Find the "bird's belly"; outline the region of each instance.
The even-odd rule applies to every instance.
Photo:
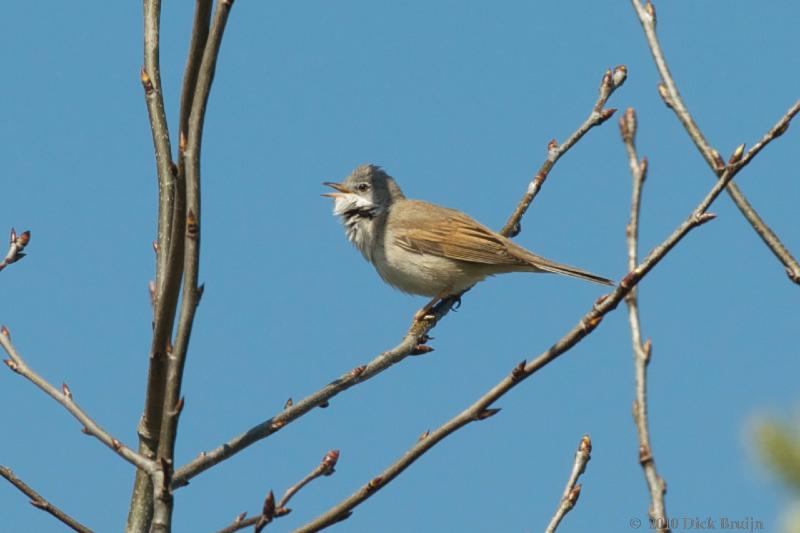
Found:
[[[419,254],[403,251],[399,252],[395,251],[389,255],[380,253],[378,257],[374,257],[373,264],[384,281],[404,292],[432,297],[459,293],[486,277],[486,274],[465,271],[464,265],[459,262],[437,256],[425,254]]]

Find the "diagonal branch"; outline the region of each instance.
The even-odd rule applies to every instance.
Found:
[[[70,412],[83,426],[83,432],[96,438],[125,460],[144,472],[148,473],[153,471],[153,463],[130,448],[126,446],[103,429],[82,410],[73,399],[72,392],[64,382],[61,392],[29,367],[22,358],[11,341],[9,331],[4,325],[0,329],[0,345],[9,356],[4,362],[10,369],[27,379]]]
[[[246,519],[247,512],[239,514],[232,523],[216,533],[232,533],[248,527],[253,526],[256,533],[262,531],[273,519],[289,514],[292,510],[286,507],[291,498],[305,486],[313,480],[323,476],[331,476],[335,471],[335,466],[339,457],[339,450],[330,450],[323,458],[320,464],[299,481],[286,490],[280,501],[276,505],[273,492],[270,490],[265,499],[260,515]]]
[[[591,451],[592,447],[589,435],[584,435],[579,444],[575,457],[572,470],[564,491],[559,505],[555,513],[547,527],[544,533],[554,533],[564,516],[574,507],[578,500],[581,490],[581,485],[577,484],[577,481],[584,472],[587,464],[591,457]]]
[[[47,500],[32,488],[16,476],[12,470],[4,466],[0,465],[0,475],[7,480],[19,490],[30,498],[30,503],[35,507],[50,514],[71,529],[79,533],[93,533],[91,529],[76,520]]]
[[[610,118],[617,109],[604,107],[613,92],[623,84],[627,77],[627,69],[623,64],[606,72],[601,81],[598,98],[589,116],[567,140],[559,145],[554,139],[548,146],[548,156],[531,182],[522,198],[501,231],[503,235],[511,237],[516,236],[521,230],[520,222],[528,208],[540,190],[555,163],[592,128],[600,125]]]
[[[204,452],[195,459],[175,471],[173,486],[178,487],[186,485],[190,479],[274,433],[317,407],[326,407],[330,399],[342,392],[377,375],[410,355],[418,355],[432,350],[423,344],[429,339],[428,334],[443,317],[447,315],[458,298],[446,298],[431,310],[432,320],[414,321],[408,332],[397,346],[376,356],[367,364],[349,371],[327,385],[292,405],[287,405],[282,411],[233,438],[209,452]],[[588,119],[562,144],[550,143],[547,159],[530,185],[501,233],[510,236],[519,232],[519,223],[555,163],[591,129],[611,117],[614,110],[602,108],[610,96],[624,81],[628,71],[623,65],[605,73],[600,84],[600,96],[594,105]]]
[[[707,141],[688,110],[681,97],[676,84],[670,72],[662,49],[657,37],[655,8],[649,0],[644,6],[637,0],[631,0],[633,6],[643,28],[647,42],[662,80],[659,86],[659,92],[666,105],[672,109],[694,143],[718,178],[724,170],[724,165],[717,151]],[[785,247],[778,237],[761,218],[735,183],[731,183],[728,187],[727,192],[743,215],[770,250],[785,267],[788,277],[794,282],[800,285],[800,264]],[[783,134],[791,118],[800,111],[800,99],[787,112],[785,125],[766,134],[773,138]]]
[[[771,139],[759,143],[745,154],[743,145],[739,146],[732,155],[725,171],[706,196],[684,222],[680,224],[668,238],[650,252],[647,257],[626,275],[614,291],[600,298],[572,329],[548,349],[530,362],[523,361],[513,369],[511,373],[488,391],[469,407],[430,433],[426,432],[419,441],[380,474],[373,478],[354,493],[312,521],[297,529],[294,533],[305,533],[317,531],[349,517],[353,509],[378,491],[401,473],[435,445],[456,431],[472,422],[484,420],[500,411],[490,406],[517,385],[560,356],[586,337],[600,324],[604,316],[613,310],[642,279],[693,229],[713,219],[715,215],[706,212],[709,207],[733,178],[739,169],[748,163]]]
[[[633,407],[634,421],[637,429],[639,444],[639,460],[644,472],[651,498],[650,515],[652,526],[661,533],[669,533],[669,529],[664,500],[666,485],[656,470],[649,433],[647,411],[647,370],[650,359],[652,347],[650,339],[643,343],[642,339],[638,308],[638,289],[632,289],[625,299],[628,307],[634,357],[635,370],[636,396]],[[629,108],[620,121],[621,135],[627,151],[632,177],[632,194],[630,218],[626,230],[629,270],[636,267],[638,251],[638,234],[642,187],[646,177],[648,165],[646,159],[639,160],[635,147],[636,123],[636,116],[633,108]]]

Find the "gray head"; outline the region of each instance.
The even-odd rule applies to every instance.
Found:
[[[358,166],[342,183],[325,182],[324,184],[333,188],[336,192],[324,194],[324,195],[335,199],[334,214],[347,218],[356,217],[372,218],[388,210],[394,201],[405,198],[401,190],[394,180],[379,167],[371,164]]]

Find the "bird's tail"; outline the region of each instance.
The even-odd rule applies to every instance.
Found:
[[[614,286],[614,282],[610,280],[575,267],[555,262],[536,255],[529,252],[529,256],[526,259],[532,267],[542,271],[566,275],[605,285]]]

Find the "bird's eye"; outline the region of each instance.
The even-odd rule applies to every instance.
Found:
[[[370,185],[367,183],[359,183],[356,187],[357,191],[362,193],[366,192],[370,189]]]

